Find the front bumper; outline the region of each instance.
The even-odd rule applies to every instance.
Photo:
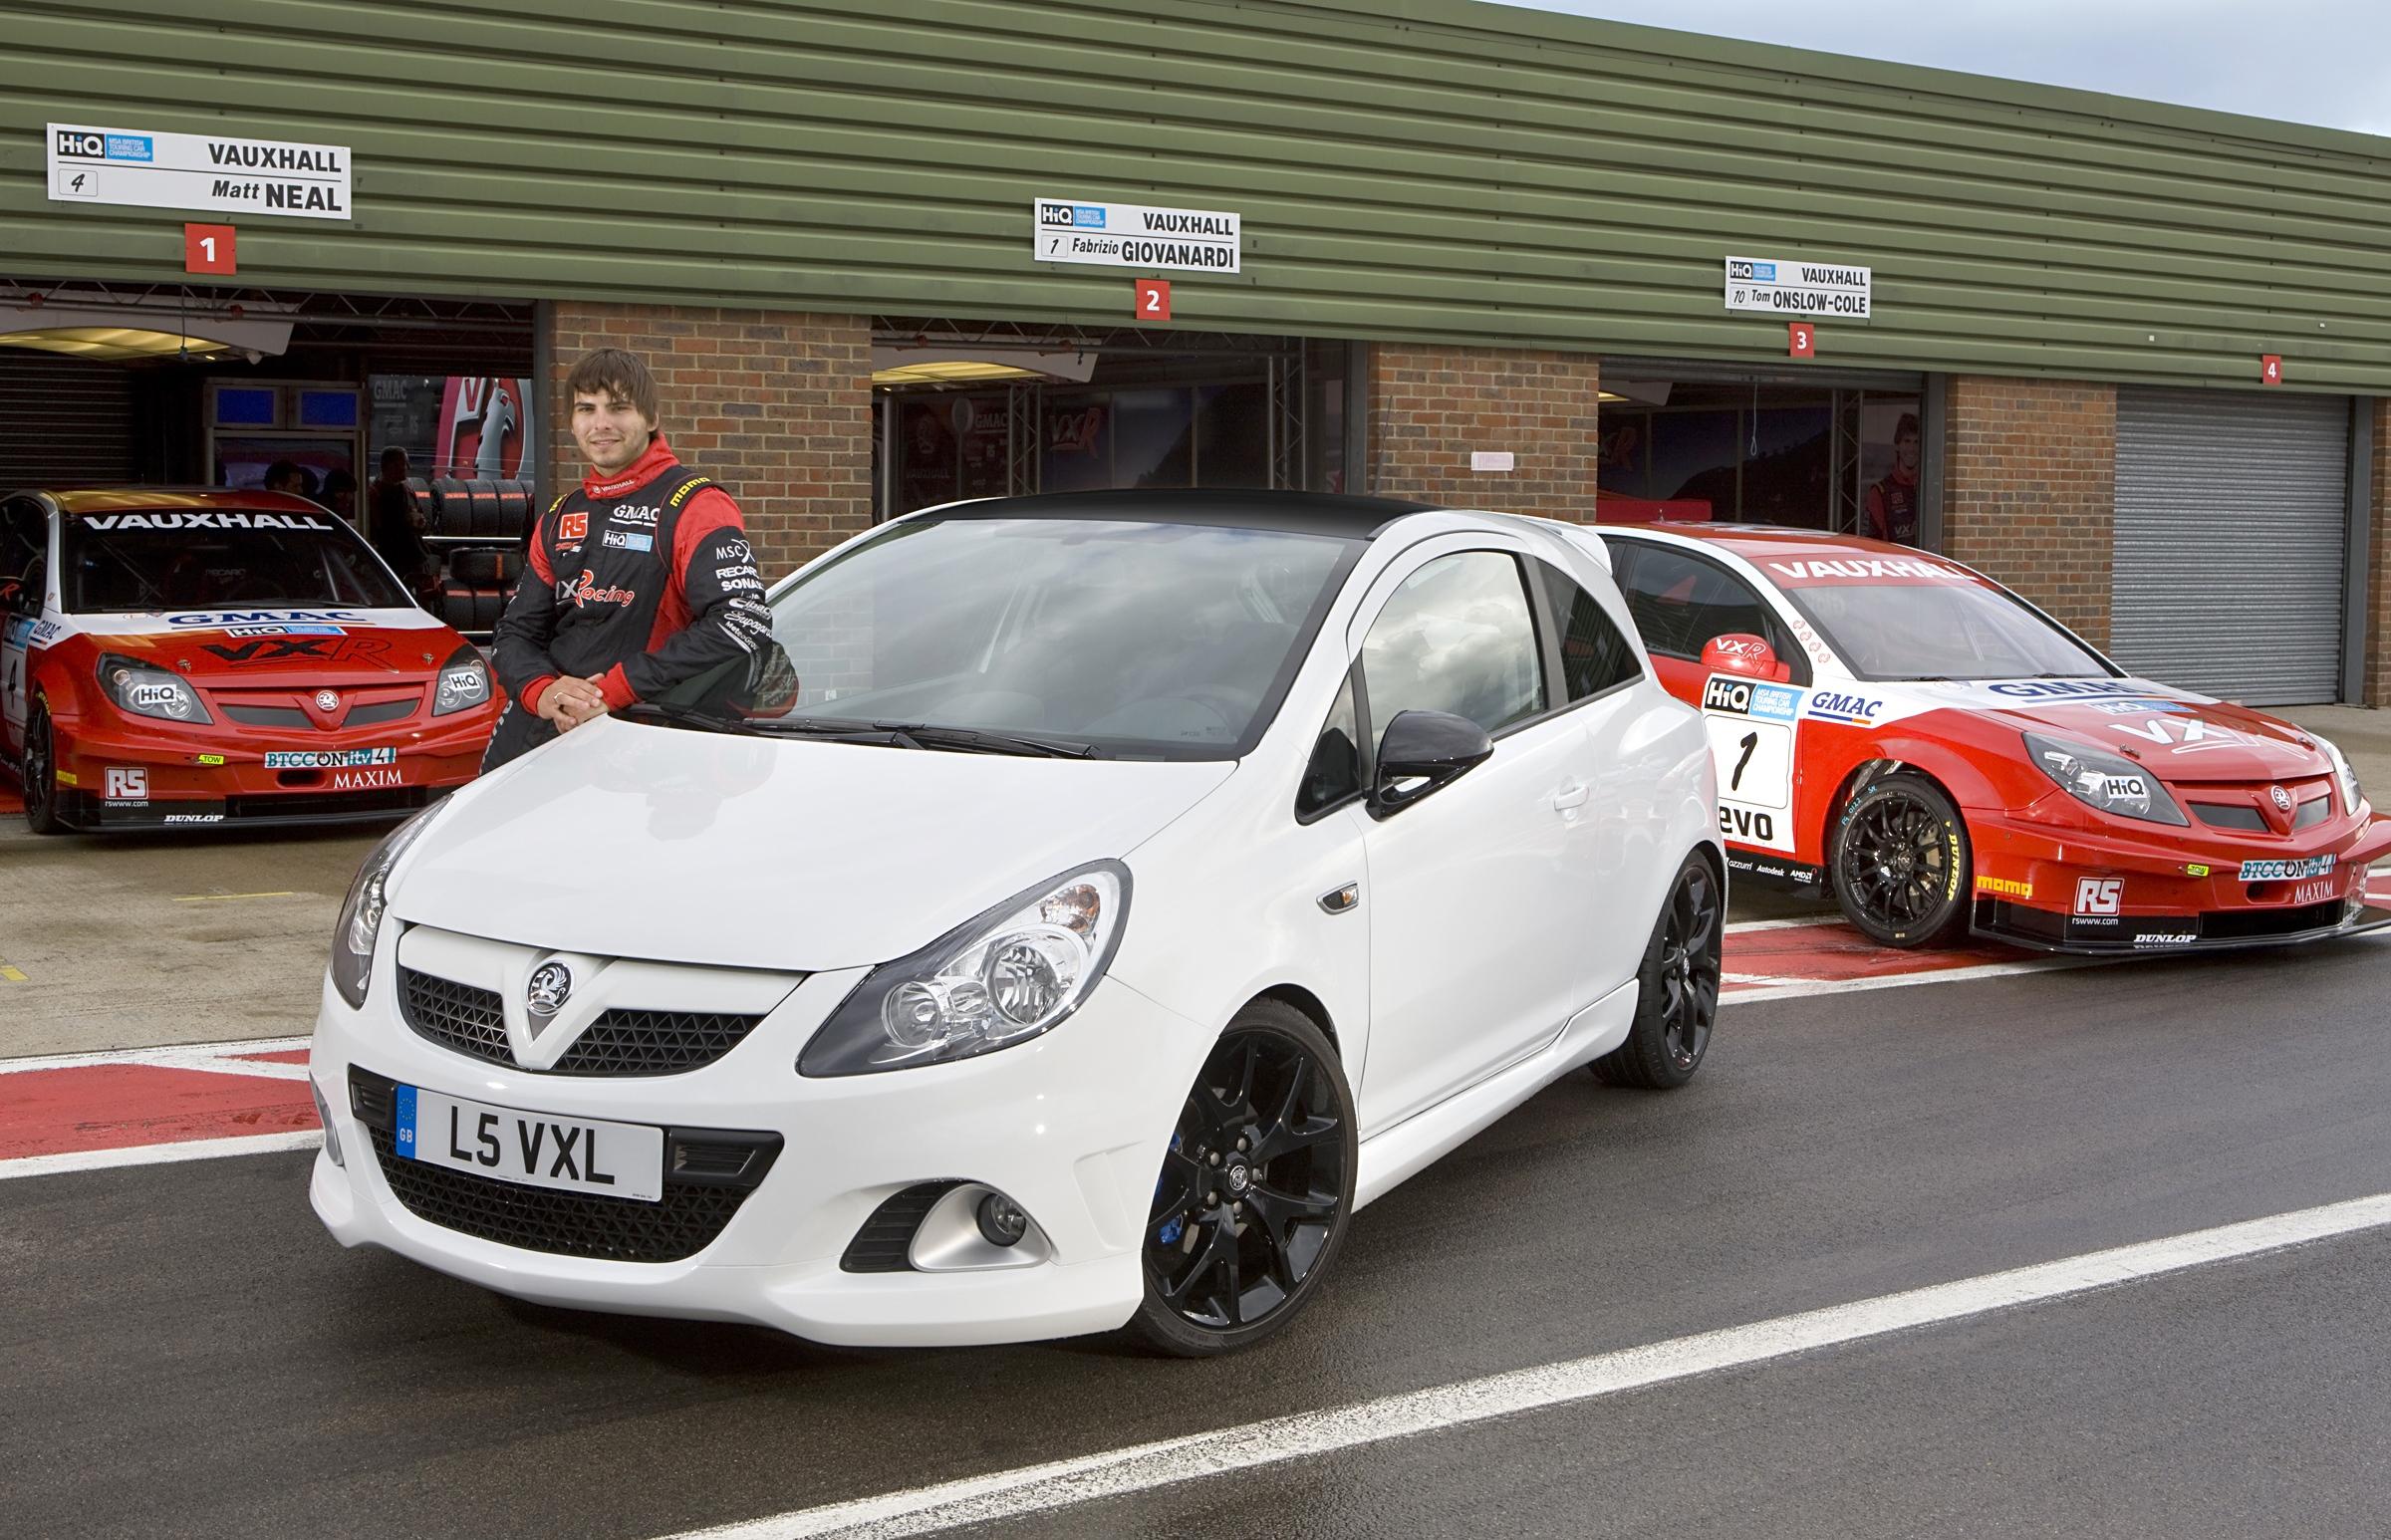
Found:
[[[365,1010],[354,1011],[326,984],[310,1069],[336,1124],[344,1161],[336,1163],[329,1140],[312,1172],[311,1203],[343,1245],[378,1244],[447,1274],[529,1301],[602,1311],[757,1323],[825,1343],[861,1346],[931,1346],[1029,1341],[1110,1330],[1124,1325],[1143,1298],[1142,1241],[1165,1146],[1209,1041],[1206,1033],[1116,980],[1104,980],[1067,1022],[1033,1042],[954,1064],[832,1080],[803,1079],[794,1070],[798,1051],[864,972],[811,975],[722,1059],[687,1073],[626,1077],[539,1075],[469,1057],[418,1036],[397,1014],[393,935],[386,934]],[[669,1262],[602,1260],[480,1238],[434,1221],[403,1166],[414,1204],[394,1187],[388,1162],[400,1158],[352,1104],[351,1070],[510,1109],[689,1131],[735,1131],[779,1139],[768,1170],[750,1192],[705,1199],[729,1215],[690,1255]],[[882,1203],[917,1184],[955,1180],[985,1184],[1021,1205],[1045,1243],[1035,1261],[972,1271],[848,1271],[841,1262]],[[451,1178],[519,1192],[512,1184],[459,1173]]]
[[[323,734],[320,744],[295,731],[278,734],[172,727],[154,730],[88,716],[58,723],[59,814],[68,827],[88,831],[247,825],[296,825],[352,822],[404,816],[477,776],[495,715],[478,709],[447,718]],[[325,755],[324,763],[268,768],[268,754],[295,752]]]
[[[2369,866],[2391,854],[2391,815],[2373,814],[2362,805],[2360,814],[2293,839],[2236,840],[2207,831],[2165,830],[2148,835],[2113,830],[2062,828],[2035,816],[1972,809],[1966,813],[1976,853],[1974,930],[1977,935],[2030,948],[2090,955],[2138,954],[2158,950],[2215,950],[2308,942],[2391,923],[2391,911],[2370,905],[2366,897]],[[2248,881],[2242,875],[2250,862],[2267,864]]]

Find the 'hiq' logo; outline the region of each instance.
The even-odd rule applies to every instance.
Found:
[[[56,133],[56,153],[61,156],[88,158],[105,158],[106,148],[104,135],[96,132],[61,128]]]

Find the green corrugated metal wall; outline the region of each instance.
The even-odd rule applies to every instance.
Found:
[[[166,19],[147,4],[0,1],[0,272],[37,277],[178,277],[181,213],[51,203],[43,189],[43,127],[49,120],[348,143],[357,157],[353,224],[240,215],[243,282],[286,287],[750,304],[831,311],[1030,319],[1128,319],[1128,274],[1029,261],[1029,200],[1042,192],[1236,210],[1246,221],[1244,274],[1176,277],[1176,318],[1208,329],[1461,341],[1719,359],[1782,358],[1782,324],[1722,310],[1721,259],[1730,252],[1865,264],[1876,269],[1876,321],[1821,325],[1822,363],[2208,384],[2254,384],[2259,353],[2282,353],[2294,387],[2391,391],[2391,141],[1457,0],[797,0],[699,5],[591,0],[181,0]]]

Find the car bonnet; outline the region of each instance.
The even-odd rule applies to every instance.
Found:
[[[1236,761],[1155,762],[1049,759],[725,735],[608,719],[577,730],[456,796],[409,855],[393,883],[392,910],[404,920],[522,944],[612,956],[807,971],[873,964],[907,954],[1026,888],[1093,860],[1123,857],[1227,780]]]

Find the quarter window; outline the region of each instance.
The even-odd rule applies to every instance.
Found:
[[[1403,581],[1373,624],[1362,646],[1363,673],[1373,720],[1381,729],[1402,711],[1418,708],[1464,716],[1491,733],[1545,709],[1545,689],[1534,625],[1516,558],[1481,550],[1437,558]]]
[[[1593,596],[1558,568],[1538,560],[1532,564],[1543,587],[1559,638],[1563,689],[1569,702],[1586,699],[1640,675],[1642,669],[1627,639]]]
[[[1325,811],[1362,791],[1359,724],[1353,682],[1349,674],[1319,734],[1299,788],[1296,804],[1296,814],[1304,819]]]

